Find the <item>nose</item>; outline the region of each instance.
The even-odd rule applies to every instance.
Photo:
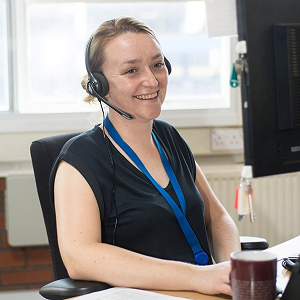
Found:
[[[152,86],[157,87],[158,85],[158,80],[155,75],[153,71],[149,68],[147,68],[143,73],[143,85],[149,87],[149,86],[154,87]]]

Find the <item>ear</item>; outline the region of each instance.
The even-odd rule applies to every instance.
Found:
[[[110,96],[109,91],[104,97],[109,100],[110,100]]]

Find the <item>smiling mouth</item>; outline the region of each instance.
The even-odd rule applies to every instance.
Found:
[[[136,98],[140,100],[150,100],[156,98],[158,96],[158,92],[155,92],[155,93],[144,95],[139,95],[133,96]]]

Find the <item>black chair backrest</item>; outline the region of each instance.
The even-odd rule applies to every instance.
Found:
[[[76,133],[70,133],[53,136],[40,139],[32,142],[30,149],[31,156],[34,173],[38,195],[40,202],[47,233],[51,255],[55,279],[60,279],[69,277],[66,269],[64,265],[59,251],[57,238],[56,219],[55,212],[51,204],[50,200],[49,179],[52,167],[55,160],[59,154],[64,144],[71,138],[79,134],[78,132]]]

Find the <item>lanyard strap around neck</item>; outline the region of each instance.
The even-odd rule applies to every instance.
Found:
[[[111,137],[122,149],[139,168],[148,178],[156,188],[162,195],[170,206],[173,211],[184,234],[194,254],[196,264],[202,265],[206,265],[208,261],[208,255],[203,251],[197,238],[186,218],[186,206],[185,199],[179,184],[166,156],[153,132],[152,131],[152,136],[156,144],[160,154],[162,162],[180,203],[181,210],[167,192],[157,183],[148,171],[142,162],[136,154],[127,143],[123,140],[110,121],[108,117],[104,120],[104,125],[106,129]]]

